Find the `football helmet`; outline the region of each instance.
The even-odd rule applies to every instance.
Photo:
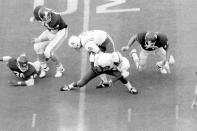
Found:
[[[39,6],[38,6],[34,9],[33,13],[36,20],[39,21],[47,22],[51,21],[51,14],[52,10],[41,5]]]
[[[112,55],[112,61],[115,66],[118,66],[122,61],[122,54],[121,56],[120,52],[113,52]]]
[[[28,69],[28,60],[26,56],[26,54],[21,54],[17,59],[17,67],[23,72],[27,71]]]
[[[82,44],[81,46],[80,38],[76,36],[72,36],[69,38],[68,45],[72,48],[76,48],[74,49],[81,48]]]
[[[157,39],[157,34],[153,32],[147,32],[145,36],[145,40],[146,42],[150,41],[151,43],[155,43]]]

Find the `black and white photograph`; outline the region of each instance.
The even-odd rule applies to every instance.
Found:
[[[0,131],[197,131],[197,14],[197,1],[193,0],[81,0],[0,0],[0,73]]]

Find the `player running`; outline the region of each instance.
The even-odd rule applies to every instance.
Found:
[[[39,76],[41,78],[45,77],[46,76],[46,72],[50,69],[49,68],[47,65],[47,61],[50,59],[55,63],[56,67],[56,72],[55,77],[62,77],[64,70],[64,68],[57,55],[55,55],[55,52],[61,45],[65,40],[67,38],[68,30],[67,25],[64,21],[62,17],[57,13],[51,9],[47,8],[43,6],[37,6],[34,10],[33,12],[34,14],[33,20],[31,21],[37,21],[41,22],[43,26],[47,28],[41,35],[33,40],[34,45],[34,49],[36,53],[38,56],[38,58],[41,63],[41,72]]]
[[[141,50],[139,56],[139,58],[137,54],[136,49],[131,50],[130,55],[135,63],[138,70],[141,71],[144,69],[147,62],[147,60],[148,56],[152,54],[155,55],[155,54],[161,57],[162,60],[156,63],[156,65],[159,71],[163,74],[170,73],[170,69],[169,64],[174,64],[175,61],[173,56],[171,55],[170,55],[168,39],[166,35],[162,33],[156,32],[140,32],[142,33],[138,33],[132,36],[129,41],[127,46],[122,47],[121,51],[127,51],[135,42],[136,41],[140,44],[141,48]]]

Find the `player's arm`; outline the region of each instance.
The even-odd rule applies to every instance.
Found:
[[[9,56],[4,56],[0,58],[0,61],[5,62],[7,62],[13,57]]]
[[[137,39],[137,34],[133,35],[129,40],[129,41],[127,45],[122,47],[121,50],[123,51],[127,51],[134,43]]]
[[[128,59],[123,57],[122,62],[119,66],[121,67],[118,67],[118,69],[121,73],[121,75],[125,78],[129,76],[129,74],[130,64]]]
[[[89,52],[94,52],[92,53],[97,54],[101,52],[100,48],[94,43],[96,42],[91,41],[89,42],[84,45],[84,48]]]
[[[34,81],[35,81],[33,77],[34,76],[31,77],[27,80],[23,81],[19,81],[13,80],[7,82],[12,86],[33,86],[34,85]]]
[[[47,37],[44,37],[40,38],[33,38],[32,41],[33,44],[46,41],[50,41],[49,40]]]

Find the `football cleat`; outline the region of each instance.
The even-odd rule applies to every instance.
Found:
[[[173,65],[174,63],[175,65],[175,60],[173,56],[171,55],[170,54],[169,60],[169,64]]]
[[[68,85],[69,86],[65,85],[60,88],[60,91],[69,91],[74,88],[73,83],[74,85],[74,82]]]
[[[110,82],[104,83],[102,80],[97,87],[96,85],[97,90],[99,88],[105,88],[110,87],[111,83],[110,85]]]
[[[136,88],[132,87],[133,88],[129,89],[129,93],[134,94],[138,94],[138,92]]]
[[[39,78],[44,78],[49,70],[49,67],[47,65],[46,67],[42,68],[44,67],[41,67],[41,72],[40,70]]]
[[[70,86],[65,85],[61,87],[60,90],[61,91],[67,91],[72,90],[68,87]]]
[[[56,67],[56,72],[55,76],[56,78],[64,76],[63,75],[63,73],[65,70],[62,64],[60,66]]]

